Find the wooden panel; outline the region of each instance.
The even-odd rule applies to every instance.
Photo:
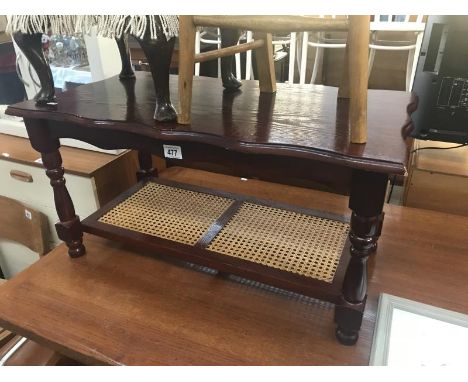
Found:
[[[46,236],[46,230],[47,222],[44,216],[39,212],[15,200],[0,196],[0,238],[10,240],[24,245],[41,255],[45,253],[48,240]]]
[[[105,204],[124,191],[136,183],[136,172],[138,168],[138,156],[136,151],[128,151],[126,154],[109,163],[95,173],[94,179],[95,183],[98,201],[101,206]]]
[[[414,153],[414,167],[420,170],[424,170],[428,171],[457,176],[468,177],[468,146],[451,149],[443,149],[457,146],[457,144],[444,142],[428,141],[415,140],[414,149],[420,149],[430,147],[442,148],[440,149],[426,149],[420,150]]]
[[[6,196],[24,202],[33,207],[37,206],[54,207],[53,193],[50,184],[50,180],[46,177],[45,169],[10,161],[0,160],[0,195]],[[80,212],[86,214],[92,213],[99,205],[95,192],[94,180],[91,178],[66,173],[65,177],[67,184],[70,188],[70,192]],[[10,171],[20,171],[31,175],[33,180],[27,183],[16,179],[10,176]],[[118,180],[123,181],[120,177]]]
[[[414,169],[411,176],[408,181],[405,205],[418,208],[422,208],[456,214],[464,215],[468,216],[468,177],[449,175]]]
[[[70,261],[64,245],[0,288],[0,324],[90,364],[268,365],[368,365],[379,292],[384,292],[468,314],[468,301],[461,297],[468,295],[468,241],[468,218],[392,205],[386,205],[385,231],[380,239],[377,255],[370,258],[369,292],[360,339],[355,347],[342,346],[334,339],[333,309],[331,305],[284,292],[256,283],[238,282],[233,278],[224,279],[178,263],[172,263],[166,258],[151,258],[97,237],[86,235],[87,255]],[[317,209],[330,206],[336,212],[344,208],[347,198],[320,192],[273,185],[265,182],[249,181],[251,193],[274,196],[289,203]],[[197,172],[196,183],[203,181],[205,186],[222,187],[232,184],[243,187],[236,178],[216,175],[211,183],[209,177]],[[175,175],[179,178],[190,176],[187,172],[178,171]]]
[[[405,185],[404,204],[408,206],[464,215],[468,215],[468,206],[466,202],[468,195],[468,147],[461,147],[453,149],[424,149],[431,147],[444,148],[458,146],[454,143],[414,140],[414,149],[423,149],[412,153],[410,164],[409,175]]]
[[[83,176],[91,177],[98,170],[107,164],[117,159],[119,156],[88,150],[74,148],[63,146],[61,152],[66,173],[70,173]],[[40,157],[40,154],[32,148],[28,139],[4,134],[0,134],[0,151],[1,159],[17,162],[30,165],[41,168],[43,167],[41,163],[34,162]],[[120,155],[126,155],[124,153]]]

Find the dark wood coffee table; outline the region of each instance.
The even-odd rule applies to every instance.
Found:
[[[59,221],[56,225],[58,236],[67,243],[71,258],[85,254],[82,236],[84,231],[129,243],[142,248],[171,255],[225,272],[232,273],[335,303],[336,307],[337,337],[343,344],[354,344],[357,340],[367,294],[367,259],[376,249],[383,222],[383,206],[389,176],[406,174],[407,148],[400,129],[407,123],[407,106],[410,102],[410,94],[402,92],[369,90],[368,141],[365,145],[350,144],[347,120],[348,101],[336,99],[337,89],[323,86],[280,85],[276,94],[261,94],[255,81],[245,81],[241,92],[224,93],[219,79],[199,78],[194,81],[192,124],[158,123],[153,120],[155,98],[152,81],[148,73],[138,73],[136,80],[122,82],[115,78],[79,87],[59,95],[57,105],[37,107],[31,100],[8,107],[7,114],[23,117],[33,147],[40,152],[54,192]],[[139,150],[139,184],[81,222],[66,188],[59,147],[61,137],[78,139],[106,149],[125,148]],[[167,164],[204,169],[249,178],[256,178],[294,185],[317,187],[350,195],[351,219],[321,212],[159,179],[151,161],[151,154],[167,158]],[[177,99],[177,77],[172,77],[173,99]]]

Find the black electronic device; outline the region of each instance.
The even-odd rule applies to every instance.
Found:
[[[416,94],[418,101],[417,109],[412,115],[414,129],[411,136],[422,139],[460,143],[468,143],[468,16],[429,16],[427,22],[418,62],[412,91]]]

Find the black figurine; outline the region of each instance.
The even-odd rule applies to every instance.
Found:
[[[156,96],[156,101],[154,117],[157,121],[173,121],[178,118],[170,99],[169,82],[169,70],[176,37],[178,36],[178,16],[119,16],[109,15],[87,16],[53,15],[29,15],[27,16],[11,16],[7,29],[12,34],[13,38],[36,72],[39,78],[41,89],[34,98],[37,105],[44,105],[55,102],[54,82],[50,68],[42,49],[42,35],[51,30],[52,34],[65,35],[72,35],[78,33],[90,33],[92,27],[96,27],[98,36],[115,38],[122,61],[122,69],[119,77],[122,81],[135,79],[135,75],[132,68],[127,40],[129,35],[134,36],[139,43],[147,58],[153,78]],[[222,58],[222,76],[223,86],[228,89],[238,89],[241,85],[232,72],[233,57]],[[239,36],[238,30],[227,29],[221,31],[223,47],[236,44]]]

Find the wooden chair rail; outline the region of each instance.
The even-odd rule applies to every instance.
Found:
[[[196,54],[194,59],[195,63],[205,62],[210,60],[233,55],[239,53],[244,52],[262,47],[265,43],[263,39],[259,39],[254,41],[219,49],[202,53]]]
[[[202,16],[198,15],[193,17],[193,22],[195,26],[219,27],[257,31],[279,33],[284,32],[321,31],[346,31],[349,27],[348,19],[328,19],[311,16]]]

